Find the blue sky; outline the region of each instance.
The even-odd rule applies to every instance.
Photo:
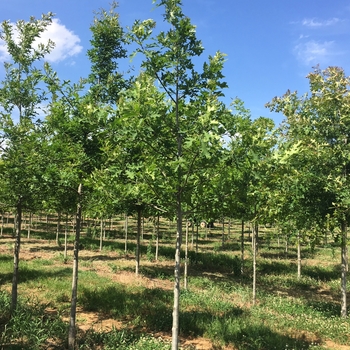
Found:
[[[205,51],[204,56],[213,55],[218,50],[228,55],[224,73],[229,87],[225,92],[225,101],[228,105],[232,98],[239,97],[251,111],[253,119],[260,116],[272,117],[278,125],[284,117],[269,112],[263,105],[275,96],[283,95],[287,89],[296,90],[301,94],[308,92],[308,82],[305,77],[317,63],[322,69],[334,65],[344,68],[346,74],[350,76],[350,2],[342,0],[303,0],[285,1],[267,0],[263,1],[243,0],[183,0],[183,11],[197,27],[197,37],[202,40]],[[56,16],[53,24],[46,35],[56,42],[56,48],[48,59],[61,77],[75,81],[89,74],[89,63],[86,54],[91,36],[89,28],[93,20],[94,12],[102,8],[109,9],[110,0],[7,0],[0,2],[0,21],[7,20],[14,22],[20,19],[28,20],[30,16],[40,17],[42,13],[53,12]],[[120,21],[123,26],[131,26],[135,19],[155,19],[162,29],[161,9],[153,10],[152,0],[120,0],[117,11],[120,15]],[[0,41],[0,61],[6,60],[6,53]]]

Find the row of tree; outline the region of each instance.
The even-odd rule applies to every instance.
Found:
[[[1,35],[11,58],[5,65],[5,77],[0,87],[1,120],[0,198],[3,208],[14,208],[16,215],[16,239],[12,305],[14,311],[17,303],[17,285],[22,211],[50,208],[59,213],[71,213],[76,210],[72,304],[69,338],[69,347],[74,348],[80,225],[82,212],[93,216],[107,217],[115,213],[141,214],[176,218],[175,267],[172,349],[178,349],[180,282],[180,258],[184,219],[231,217],[252,222],[254,229],[261,222],[270,222],[286,230],[294,230],[299,240],[311,232],[336,231],[341,228],[342,270],[342,316],[346,316],[347,225],[349,221],[350,188],[348,179],[349,153],[348,136],[350,128],[349,81],[341,68],[316,69],[309,76],[311,94],[302,96],[288,92],[280,98],[275,98],[266,106],[285,115],[285,121],[277,130],[272,120],[261,117],[252,121],[250,112],[238,98],[228,107],[221,101],[227,86],[222,73],[225,57],[220,51],[208,57],[200,70],[195,62],[205,51],[189,18],[183,14],[180,0],[161,0],[156,4],[164,9],[164,18],[169,30],[157,32],[154,20],[136,21],[127,31],[120,26],[115,2],[109,11],[99,10],[91,26],[91,47],[87,53],[91,63],[91,74],[77,83],[62,81],[45,60],[45,56],[54,46],[53,42],[37,45],[36,41],[51,23],[53,16],[50,12],[40,18],[17,22],[15,27],[9,22],[3,22]],[[140,73],[136,76],[120,71],[118,64],[136,55],[141,56]]]

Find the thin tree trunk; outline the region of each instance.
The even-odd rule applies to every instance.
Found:
[[[141,236],[143,242],[144,239],[144,218],[142,215],[141,226],[142,224],[141,229]]]
[[[241,225],[241,256],[241,275],[245,274],[244,273],[244,220],[242,220]]]
[[[103,220],[101,217],[100,226],[100,251],[102,251],[103,241]]]
[[[1,212],[1,227],[0,234],[1,238],[3,236],[4,222],[4,212]]]
[[[187,281],[188,273],[188,239],[189,227],[186,219],[186,223],[185,240],[185,257],[184,274],[184,289],[187,290],[188,280]]]
[[[127,253],[127,249],[128,235],[128,216],[126,212],[125,214],[125,221],[124,225],[125,231],[125,253]]]
[[[101,219],[102,220],[102,224],[103,238],[105,241],[106,237],[106,224],[105,220]]]
[[[197,222],[196,225],[196,261],[197,259],[198,249],[199,233],[199,226]]]
[[[159,251],[159,225],[160,217],[158,213],[157,217],[156,228],[156,245],[155,260],[158,261]]]
[[[229,218],[228,221],[228,231],[227,238],[228,240],[231,236],[231,218]]]
[[[139,274],[140,258],[140,239],[142,228],[142,209],[140,205],[138,205],[137,208],[137,231],[136,254],[135,259],[136,265],[136,267],[135,272],[137,276]]]
[[[75,223],[76,231],[74,245],[73,275],[72,282],[72,292],[71,305],[70,318],[68,340],[68,346],[70,350],[72,350],[75,348],[76,336],[76,315],[77,299],[78,277],[78,261],[80,238],[81,215],[82,211],[81,203],[82,189],[82,184],[79,184],[78,191],[78,200],[76,216],[76,225]]]
[[[298,269],[297,278],[300,279],[301,277],[301,261],[302,263],[301,254],[301,250],[300,237],[300,233],[298,230],[297,237],[297,253]]]
[[[347,290],[346,286],[347,282],[347,265],[348,261],[347,256],[347,225],[345,221],[343,221],[341,225],[341,317],[346,319],[347,315],[347,294],[346,296]]]
[[[61,231],[61,212],[58,212],[57,228],[56,229],[56,244],[59,245],[59,235]]]
[[[223,217],[222,221],[223,219],[222,226],[222,247],[224,246],[225,240],[225,220]]]
[[[257,246],[256,237],[257,239],[256,232],[256,227],[257,227],[256,223],[252,223],[252,240],[253,258],[253,281],[252,302],[254,306],[256,303],[256,264],[257,250]]]
[[[181,251],[182,229],[182,212],[181,193],[178,189],[177,212],[177,228],[176,239],[175,260],[174,275],[175,279],[174,288],[174,297],[173,312],[172,335],[172,350],[177,350],[179,341],[178,337],[179,333],[179,319],[180,297],[180,280],[181,274],[180,267]]]
[[[32,212],[29,212],[28,226],[27,229],[27,238],[29,239],[31,234],[32,220],[32,216],[33,218]]]
[[[192,221],[191,230],[191,247],[192,251],[194,247],[194,227],[195,223],[193,219]]]
[[[68,214],[66,214],[65,232],[64,247],[64,258],[66,261],[67,257],[67,243],[68,227]]]
[[[49,216],[47,213],[46,218],[46,233],[49,233]]]
[[[22,211],[22,200],[19,196],[16,208],[15,221],[16,225],[15,229],[15,233],[14,256],[14,261],[13,278],[12,283],[11,306],[11,314],[12,316],[17,307],[18,291],[18,287],[19,265],[19,259],[21,240],[21,233]]]

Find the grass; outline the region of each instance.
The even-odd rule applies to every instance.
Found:
[[[231,238],[222,247],[220,227],[216,233],[214,228],[208,240],[200,241],[198,253],[190,249],[189,256],[189,288],[181,292],[180,336],[186,339],[203,337],[211,341],[213,349],[223,349],[227,346],[238,350],[289,349],[326,349],[326,341],[350,346],[350,320],[340,318],[339,292],[340,288],[339,249],[328,242],[326,247],[316,246],[312,252],[304,247],[303,255],[308,258],[303,262],[302,277],[297,279],[296,252],[292,246],[285,255],[284,247],[278,247],[272,235],[268,237],[268,242],[264,242],[264,234],[261,235],[258,261],[257,304],[251,304],[251,279],[252,273],[250,243],[246,242],[245,274],[241,275],[240,246],[232,228]],[[113,277],[123,274],[132,275],[136,266],[133,259],[134,241],[128,244],[129,251],[125,256],[123,238],[104,240],[104,248],[100,253],[98,237],[82,237],[83,251],[80,262],[78,307],[83,312],[92,312],[103,318],[112,318],[121,322],[122,326],[108,331],[98,331],[92,328],[78,333],[79,349],[89,349],[99,346],[104,349],[170,349],[169,337],[172,325],[173,291],[173,267],[174,247],[170,243],[172,238],[168,225],[165,229],[166,242],[162,242],[159,251],[161,262],[157,263],[149,257],[151,243],[145,237],[141,250],[141,262],[140,273],[146,281],[158,282],[158,286],[151,287],[149,282],[117,283]],[[7,249],[0,257],[0,328],[1,338],[0,347],[11,344],[12,348],[40,349],[49,346],[43,334],[49,334],[48,340],[65,349],[67,326],[65,319],[69,316],[72,263],[71,251],[66,262],[61,250],[56,248],[50,237],[43,239],[34,259],[21,261],[19,293],[21,295],[19,308],[14,318],[9,319],[9,293],[12,276],[12,257]],[[35,330],[34,334],[28,334],[27,329]],[[24,242],[22,250],[27,249]],[[46,252],[42,258],[40,252]]]

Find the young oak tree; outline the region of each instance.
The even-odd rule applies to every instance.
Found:
[[[350,148],[348,140],[350,129],[350,94],[349,90],[350,80],[340,67],[329,67],[323,71],[318,68],[308,75],[310,87],[310,93],[298,98],[297,92],[292,93],[288,91],[283,97],[276,97],[267,105],[272,110],[283,113],[286,117],[291,132],[297,133],[302,141],[295,147],[294,152],[313,152],[314,156],[310,161],[310,169],[317,169],[322,189],[332,199],[318,204],[321,206],[320,213],[327,213],[337,220],[341,233],[341,316],[346,318],[347,314],[346,284],[347,270],[347,227],[349,223],[350,203],[350,185],[348,173],[350,165],[348,156]]]
[[[152,36],[156,25],[153,20],[137,21],[133,25],[129,34],[130,41],[137,45],[136,53],[143,55],[142,67],[147,75],[153,79],[148,84],[158,84],[166,100],[167,108],[165,112],[148,115],[134,115],[135,122],[127,124],[135,126],[134,130],[140,131],[143,137],[139,141],[143,146],[143,151],[149,154],[143,165],[144,171],[139,173],[145,183],[150,183],[150,179],[155,179],[158,190],[162,188],[167,195],[166,201],[171,199],[169,211],[175,213],[177,222],[174,272],[175,278],[172,335],[172,349],[178,349],[180,285],[180,259],[183,219],[183,205],[190,200],[193,183],[196,176],[195,171],[199,162],[206,163],[207,167],[213,163],[214,150],[223,146],[222,136],[225,132],[225,109],[218,99],[222,94],[221,90],[227,86],[222,80],[222,72],[224,60],[224,55],[219,52],[209,58],[209,62],[204,62],[202,74],[197,72],[194,64],[195,58],[203,53],[203,47],[200,41],[196,37],[195,28],[184,14],[179,0],[164,0],[155,3],[164,8],[164,19],[169,27],[168,31],[161,31],[158,35]],[[143,132],[142,127],[147,128],[147,133]]]
[[[39,115],[41,104],[45,101],[46,92],[41,84],[43,80],[43,71],[38,67],[40,62],[53,46],[51,40],[47,44],[37,43],[41,34],[51,23],[53,14],[49,13],[38,19],[31,17],[29,21],[19,20],[15,25],[5,20],[1,25],[0,37],[6,45],[9,60],[4,64],[5,76],[0,88],[0,123],[2,142],[2,170],[1,174],[2,180],[2,193],[7,204],[15,209],[15,224],[14,272],[13,277],[11,311],[15,311],[17,304],[17,292],[22,212],[24,207],[32,208],[34,204],[38,204],[44,192],[43,187],[45,183],[41,168],[44,164],[40,155],[40,140],[38,134],[41,125],[33,119]]]

